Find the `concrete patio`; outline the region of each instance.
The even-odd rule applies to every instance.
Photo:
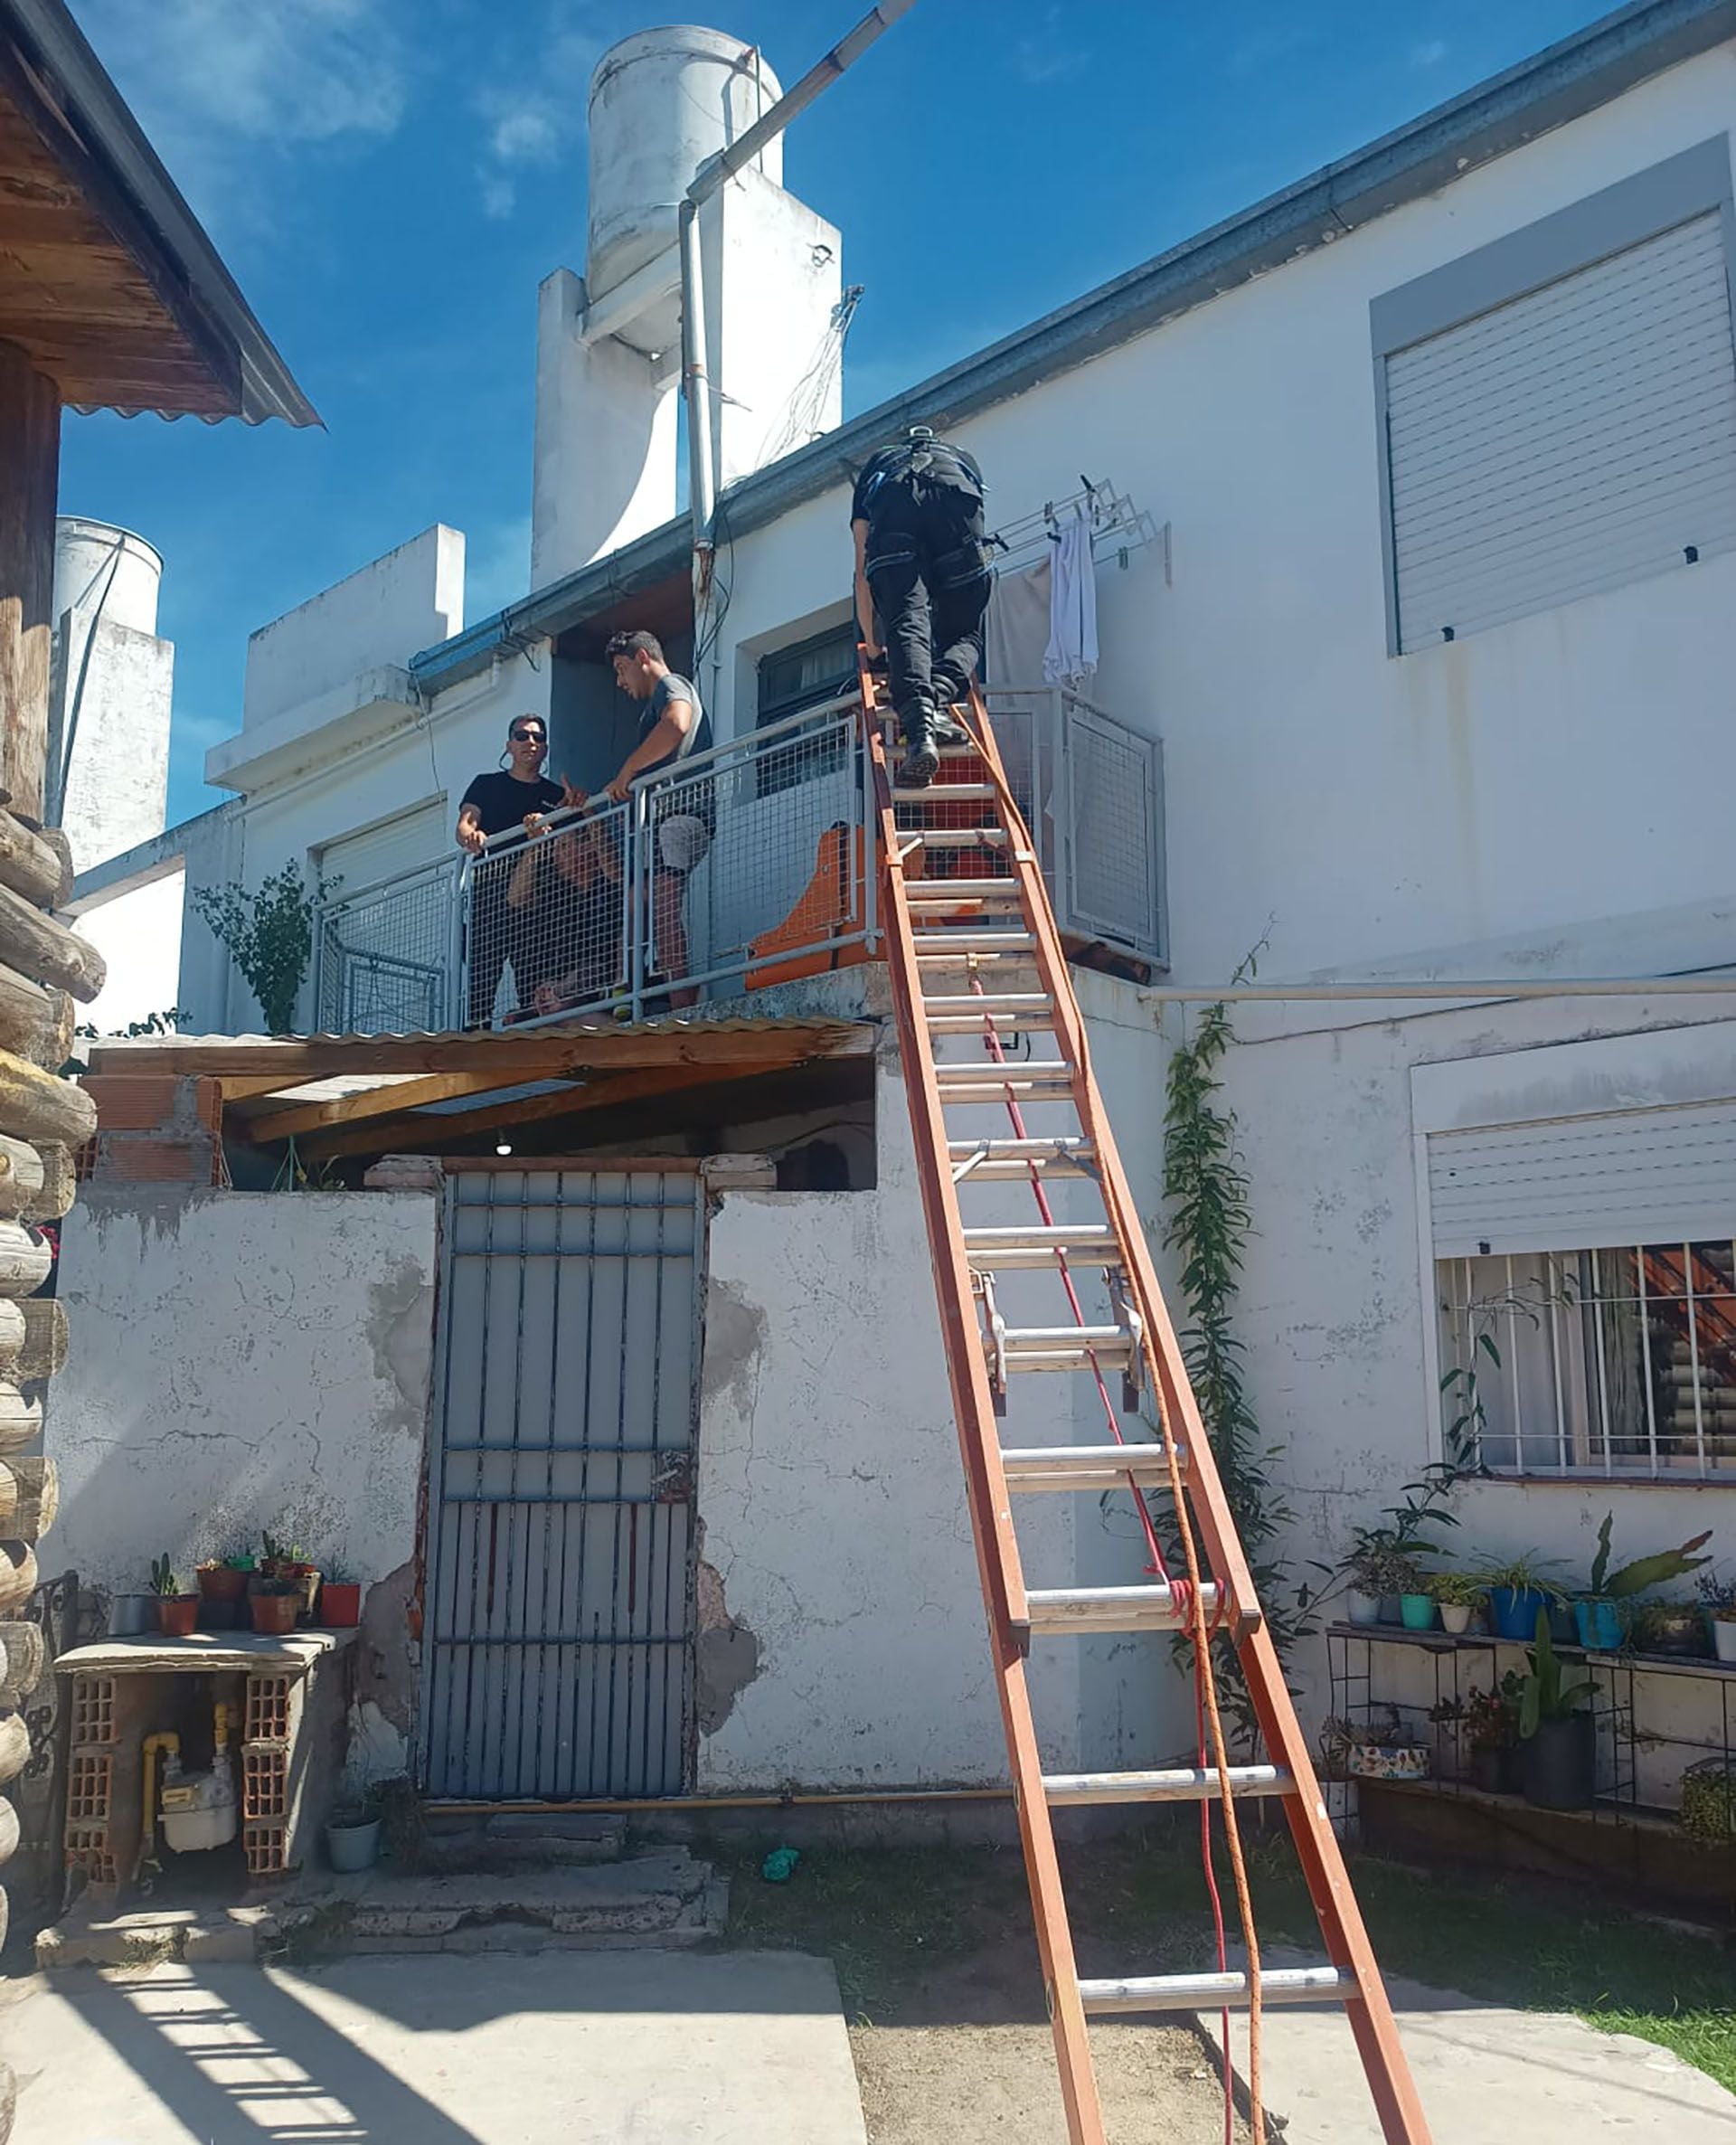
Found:
[[[20,2075],[15,2145],[204,2145],[236,2139],[343,2140],[351,2145],[566,2145],[578,2139],[667,2145],[865,2145],[866,2133],[831,1963],[793,1953],[555,1952],[529,1956],[349,1959],[312,1974],[250,1966],[163,1964],[143,1971],[79,1972],[0,1989],[0,2044]]]

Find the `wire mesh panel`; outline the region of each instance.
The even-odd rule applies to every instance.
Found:
[[[443,1030],[452,1025],[456,1010],[452,954],[459,865],[456,857],[323,904],[316,931],[317,1026],[329,1033],[408,1033]]]
[[[697,1176],[686,1171],[530,1170],[464,1172],[448,1193],[440,1432],[431,1477],[425,1745],[428,1791],[446,1797],[561,1800],[667,1795],[684,1788],[693,1639],[692,1464],[696,1399],[700,1220]]]
[[[471,865],[467,875],[464,944],[466,1026],[519,1021],[578,1010],[605,1008],[626,996],[630,970],[633,855],[631,808],[606,805],[552,815],[537,834],[498,838]]]
[[[1070,695],[1063,696],[1062,743],[1067,785],[1067,858],[1061,890],[1062,927],[1108,939],[1157,959],[1164,959],[1161,746]]]

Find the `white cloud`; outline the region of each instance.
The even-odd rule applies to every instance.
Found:
[[[1036,33],[1015,41],[1011,50],[1010,63],[1014,72],[1029,85],[1043,86],[1080,75],[1089,65],[1092,55],[1089,48],[1067,42],[1063,36],[1063,13],[1059,5],[1046,7]]]
[[[486,130],[476,173],[486,214],[497,219],[511,216],[518,200],[514,175],[528,169],[549,169],[571,153],[583,137],[590,76],[604,48],[604,40],[591,25],[590,0],[552,0],[542,17],[540,35],[524,45],[518,68],[479,89],[473,104]]]
[[[196,126],[281,144],[329,141],[347,135],[380,138],[396,131],[406,102],[406,64],[389,0],[155,0],[146,8],[136,0],[79,0],[77,12],[99,56],[165,129],[182,130]]]
[[[408,102],[410,62],[396,18],[401,0],[73,0],[80,24],[183,190],[216,222],[232,222],[256,210],[261,194],[260,166],[266,153],[335,145],[370,145],[395,133]]]
[[[1420,43],[1410,52],[1410,64],[1414,69],[1428,70],[1439,65],[1447,57],[1448,47],[1447,41],[1441,38],[1434,38]]]

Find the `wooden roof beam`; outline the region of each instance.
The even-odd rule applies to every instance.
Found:
[[[241,1129],[255,1144],[306,1136],[382,1118],[394,1117],[422,1106],[510,1086],[495,1071],[473,1072],[433,1074],[421,1079],[392,1079],[381,1087],[359,1089],[345,1095],[319,1101],[291,1101],[282,1108],[250,1110],[241,1120]]]

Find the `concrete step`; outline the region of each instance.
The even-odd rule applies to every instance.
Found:
[[[453,1814],[429,1811],[424,1819],[424,1860],[431,1872],[452,1874],[530,1870],[601,1864],[618,1860],[625,1844],[627,1825],[624,1816],[511,1811]]]
[[[36,1964],[44,1972],[80,1964],[137,1966],[161,1961],[271,1960],[286,1954],[524,1952],[553,1949],[685,1948],[722,1936],[727,1920],[728,1884],[681,1847],[593,1866],[411,1876],[379,1868],[353,1876],[313,1872],[230,1906],[157,1901],[125,1910],[85,1901],[36,1940]]]

